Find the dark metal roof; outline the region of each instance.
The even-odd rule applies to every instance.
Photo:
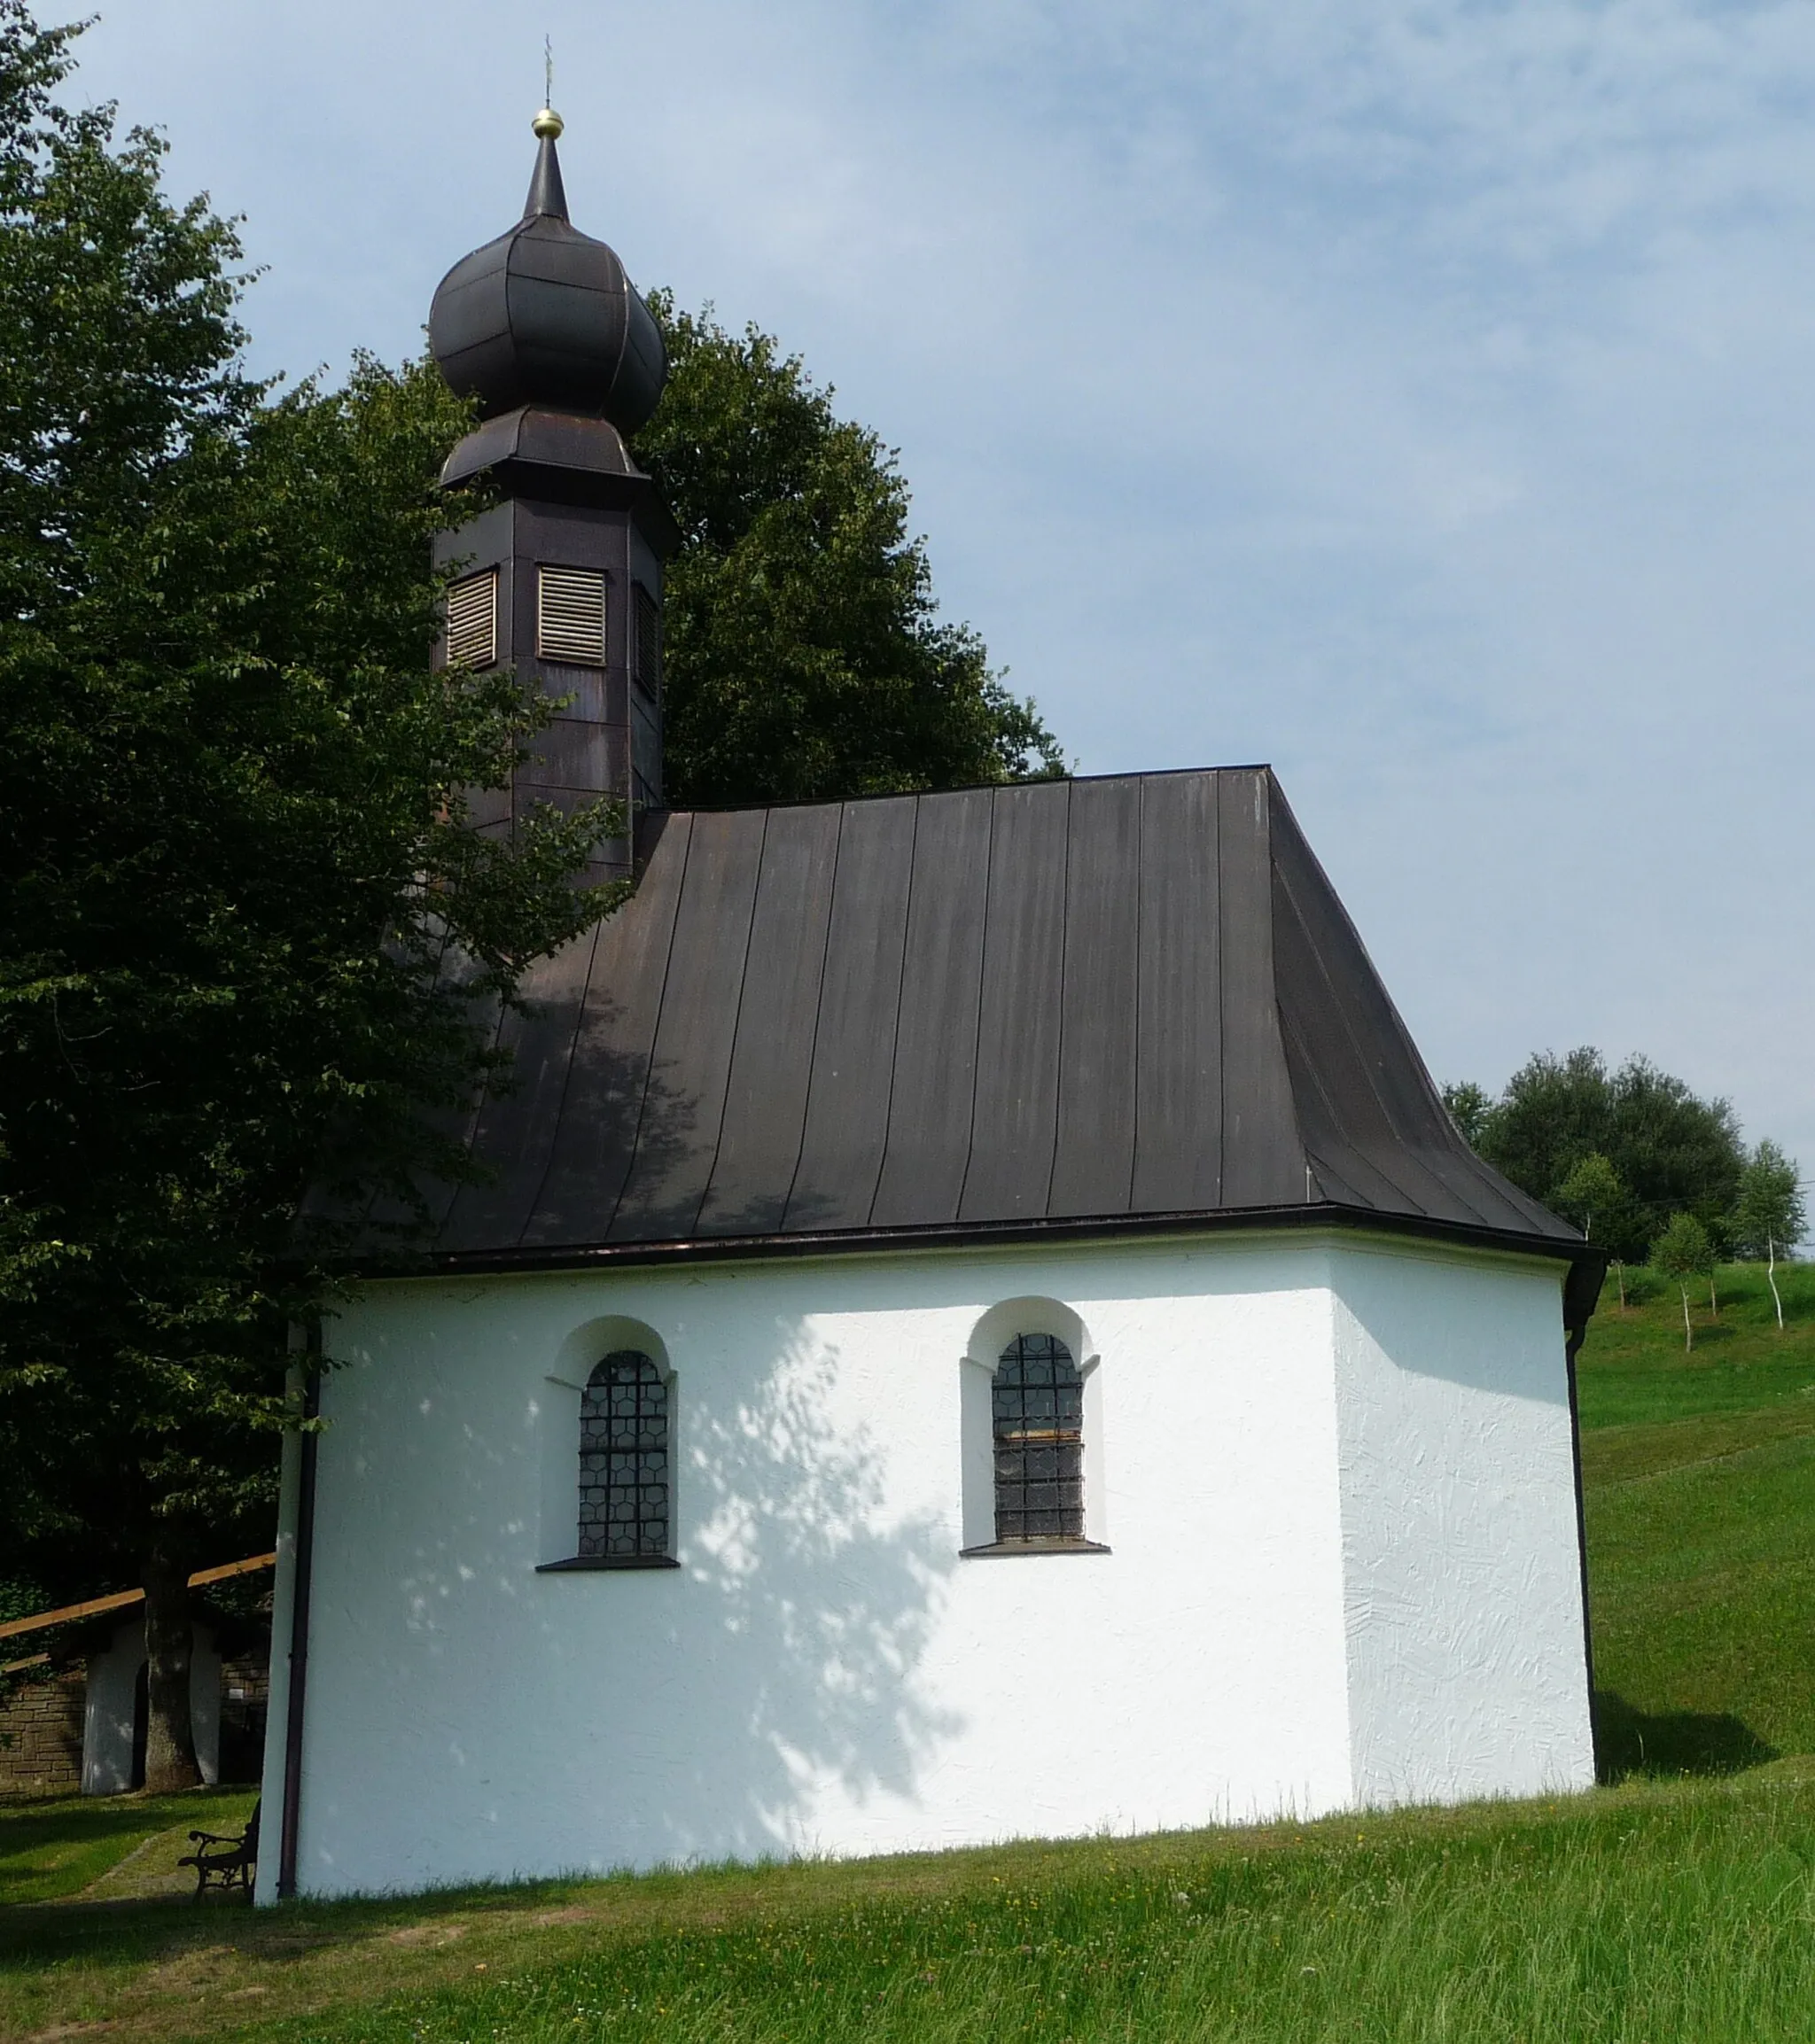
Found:
[[[543,137],[524,218],[508,232],[462,259],[437,286],[429,322],[430,346],[449,385],[460,395],[476,397],[487,418],[534,404],[603,417],[631,433],[652,414],[666,378],[666,355],[659,330],[613,250],[570,225],[553,138]]]
[[[1188,1225],[1355,1220],[1536,1248],[1600,1266],[1578,1235],[1491,1170],[1461,1140],[1362,945],[1267,768],[1259,767],[1064,781],[832,804],[660,816],[638,893],[621,911],[533,975],[530,1012],[506,1020],[517,1088],[479,1112],[471,1139],[493,1179],[452,1196],[432,1247],[436,1259],[495,1268],[626,1255]]]

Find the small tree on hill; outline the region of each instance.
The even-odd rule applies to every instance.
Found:
[[[1573,1166],[1552,1195],[1549,1204],[1558,1212],[1581,1227],[1585,1239],[1594,1241],[1597,1216],[1604,1227],[1618,1218],[1625,1199],[1624,1188],[1617,1172],[1604,1154],[1592,1151]],[[1621,1309],[1624,1312],[1626,1303],[1623,1259],[1615,1256]]]
[[[1733,1225],[1736,1242],[1741,1255],[1764,1257],[1780,1332],[1784,1325],[1783,1306],[1774,1277],[1776,1250],[1792,1247],[1806,1232],[1806,1210],[1799,1187],[1796,1164],[1774,1142],[1761,1140],[1748,1159],[1742,1173]]]
[[[1707,1229],[1693,1216],[1680,1213],[1674,1215],[1650,1250],[1650,1264],[1663,1277],[1678,1284],[1681,1296],[1686,1349],[1693,1349],[1693,1327],[1689,1310],[1688,1280],[1712,1269],[1713,1247]]]

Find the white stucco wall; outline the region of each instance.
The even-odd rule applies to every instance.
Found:
[[[142,1614],[120,1625],[104,1650],[89,1657],[86,1671],[82,1792],[87,1795],[113,1795],[129,1791],[133,1784],[137,1677],[146,1662],[144,1620]],[[208,1628],[198,1625],[193,1633],[191,1668],[191,1734],[201,1778],[211,1786],[218,1780],[221,1660]]]
[[[1390,1293],[1429,1289],[1450,1340],[1401,1366],[1392,1344],[1410,1336],[1369,1292],[1367,1255],[1302,1237],[869,1257],[371,1286],[331,1330],[320,1449],[298,1877],[313,1892],[731,1856],[928,1848],[1017,1835],[1155,1828],[1343,1807],[1374,1792],[1469,1793],[1534,1778],[1519,1729],[1521,1668],[1548,1696],[1558,1652],[1580,1673],[1581,1636],[1556,1637],[1548,1589],[1538,1636],[1493,1662],[1504,1730],[1432,1770],[1358,1723],[1394,1699],[1368,1659],[1352,1580],[1389,1507],[1395,1453],[1344,1419],[1337,1391],[1382,1401],[1367,1373],[1430,1372],[1447,1397],[1547,1403],[1550,1387],[1503,1389],[1501,1306],[1511,1298],[1517,1343],[1548,1341],[1560,1382],[1562,1343],[1555,1269],[1446,1257],[1379,1257]],[[1111,1553],[960,1559],[977,1533],[978,1357],[1006,1300],[1045,1302],[1087,1364],[1087,1531]],[[577,1385],[626,1320],[655,1330],[674,1391],[677,1570],[536,1574],[535,1564],[572,1553]],[[1574,1535],[1566,1410],[1560,1463],[1525,1454],[1523,1478],[1558,1491],[1569,1516],[1530,1515],[1572,1577]],[[1418,1676],[1440,1685],[1473,1681],[1468,1644]],[[277,1807],[283,1710],[273,1707],[267,1785]],[[1442,1452],[1466,1448],[1464,1411]],[[1345,1452],[1376,1473],[1352,1481]]]
[[[1568,1386],[1556,1301],[1519,1269],[1419,1259],[1407,1248],[1376,1244],[1332,1255],[1352,1761],[1358,1802],[1448,1801],[1585,1787],[1593,1780]]]

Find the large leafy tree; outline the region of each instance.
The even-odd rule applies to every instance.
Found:
[[[1592,1157],[1606,1163],[1621,1191],[1611,1201],[1601,1193],[1595,1206],[1594,1238],[1618,1258],[1640,1262],[1673,1215],[1694,1216],[1719,1246],[1725,1242],[1740,1185],[1744,1153],[1735,1116],[1727,1101],[1700,1100],[1686,1084],[1637,1056],[1611,1070],[1600,1052],[1585,1046],[1562,1056],[1538,1053],[1515,1074],[1498,1100],[1485,1104],[1478,1088],[1450,1087],[1453,1114],[1465,1108],[1465,1131],[1479,1153],[1523,1190],[1570,1213],[1585,1206],[1574,1174]]]
[[[428,659],[441,593],[427,565],[432,532],[466,515],[432,481],[465,419],[432,369],[359,366],[345,389],[275,392],[240,368],[238,249],[230,223],[163,194],[159,140],[55,103],[76,31],[39,29],[22,0],[0,0],[0,735],[9,766],[8,826],[0,850],[0,1575],[57,1597],[138,1578],[147,1590],[153,1784],[189,1779],[187,1572],[269,1532],[288,1328],[320,1310],[348,1222],[377,1202],[407,1240],[416,1185],[467,1171],[444,1117],[497,1073],[485,1023],[526,965],[611,905],[567,883],[605,819],[543,817],[507,843],[467,830],[463,790],[500,786],[537,721],[509,676],[434,672]],[[684,530],[668,596],[670,794],[678,800],[780,799],[939,786],[1060,770],[1051,734],[991,673],[975,634],[939,621],[893,459],[758,332],[736,339],[662,301],[675,376],[641,444]]]
[[[739,337],[657,292],[651,301],[667,338],[672,374],[661,403],[636,444],[682,527],[682,546],[667,570],[665,608],[666,780],[670,800],[713,804],[835,797],[993,781],[1063,771],[1061,753],[1031,703],[1014,699],[993,672],[977,633],[939,618],[923,542],[909,535],[908,484],[875,432],[839,417],[798,359],[753,327]]]
[[[462,789],[500,785],[533,723],[510,680],[431,670],[439,589],[428,566],[430,532],[449,515],[432,480],[463,418],[433,373],[359,367],[346,389],[276,394],[241,372],[234,232],[203,205],[166,198],[157,138],[55,104],[74,32],[39,29],[19,0],[0,3],[0,750],[8,771],[0,890],[0,1567],[56,1591],[138,1579],[147,1590],[152,1785],[194,1778],[187,1714],[187,1573],[236,1537],[267,1538],[287,1322],[311,1310],[339,1232],[329,1216],[407,1190],[421,1172],[462,1169],[437,1120],[488,1073],[487,1018],[532,957],[565,940],[605,905],[567,882],[604,820],[543,818],[507,843],[464,828]],[[311,1179],[331,1195],[304,1215]]]

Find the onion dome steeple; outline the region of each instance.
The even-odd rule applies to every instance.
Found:
[[[662,335],[613,250],[572,227],[556,145],[564,124],[546,105],[532,122],[540,149],[523,217],[515,228],[457,262],[437,288],[430,319],[430,346],[451,388],[476,400],[480,420],[449,455],[440,478],[458,507],[460,486],[484,478],[483,505],[436,539],[436,560],[450,575],[440,658],[475,669],[504,664],[550,699],[549,718],[503,789],[471,792],[467,813],[480,831],[510,831],[543,804],[565,809],[607,800],[620,820],[619,835],[600,842],[584,870],[588,880],[618,880],[632,873],[647,819],[656,829],[662,804],[662,565],[681,538],[652,479],[639,468],[625,441],[653,412],[666,377]]]
[[[526,405],[605,419],[626,433],[634,432],[652,413],[666,377],[666,354],[658,329],[613,249],[572,227],[556,145],[564,123],[546,106],[532,123],[540,148],[522,219],[513,229],[461,260],[444,277],[433,298],[429,329],[431,348],[454,391],[478,399],[482,416],[490,418]]]

